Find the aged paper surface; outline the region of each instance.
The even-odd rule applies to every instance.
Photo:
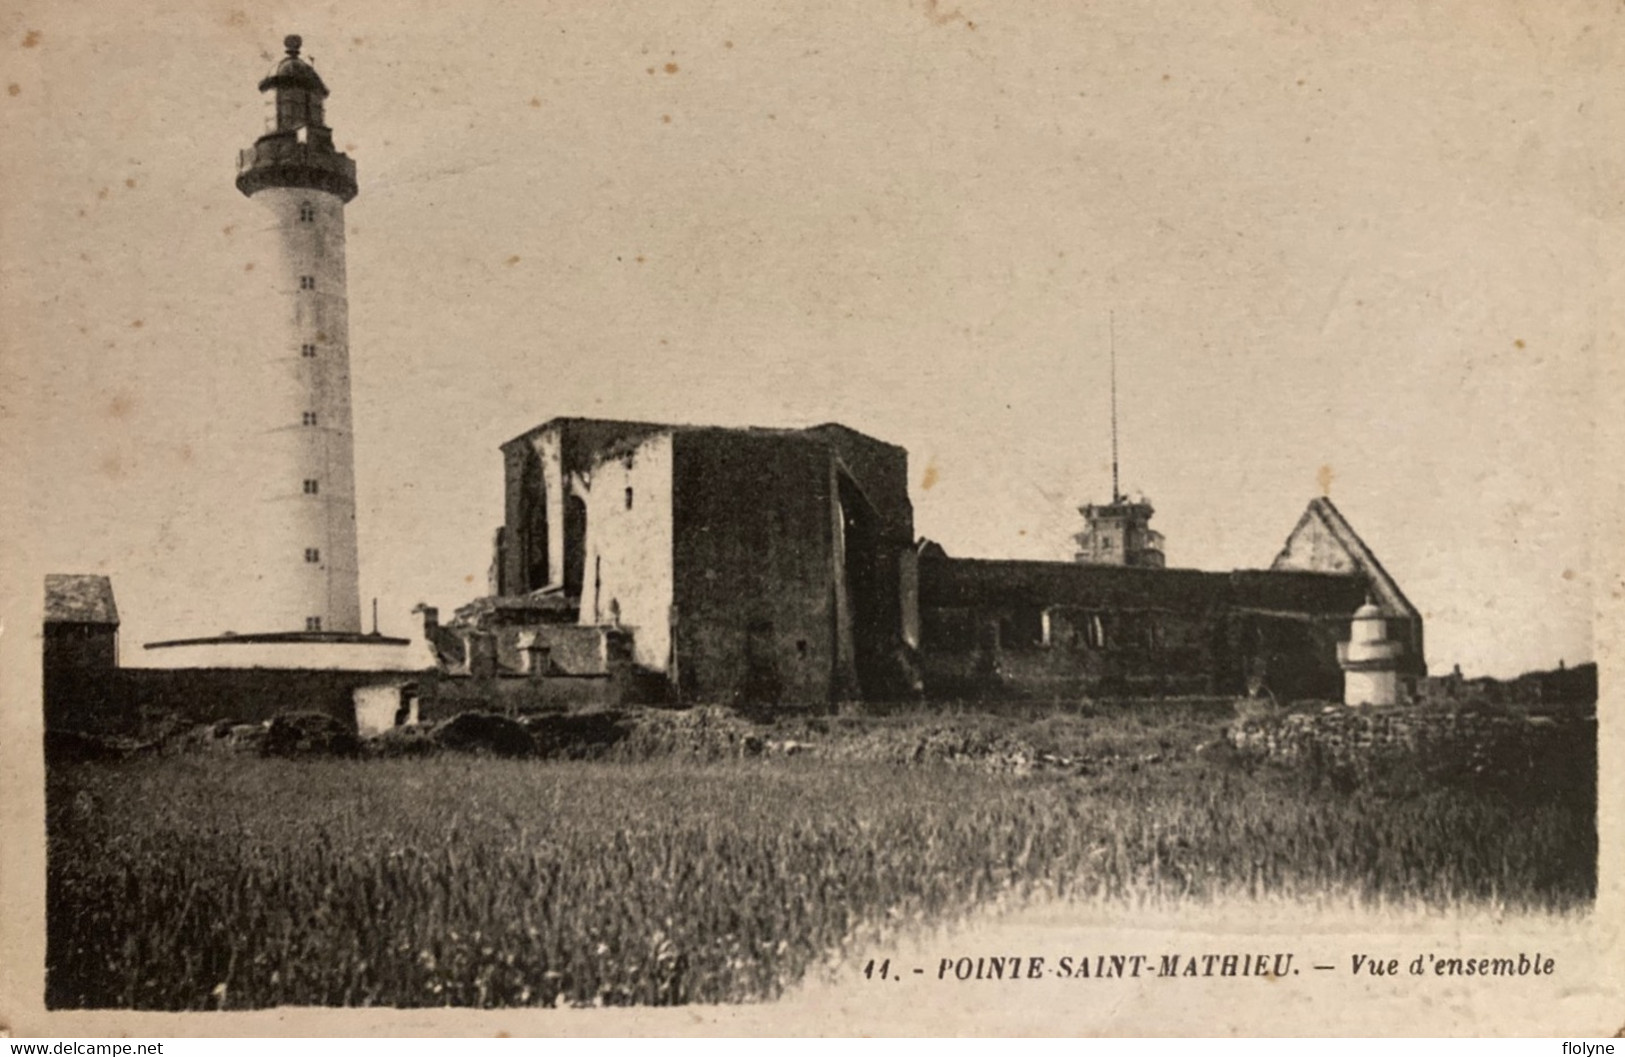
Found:
[[[5,143],[0,198],[0,419],[5,431],[0,827],[0,1022],[20,1035],[813,1033],[1610,1035],[1625,1025],[1619,705],[1619,371],[1621,16],[1605,3],[1321,5],[1294,0],[1185,4],[729,3],[681,5],[348,4],[341,8],[11,3],[0,6]],[[386,633],[407,634],[414,601],[452,608],[484,592],[492,527],[502,520],[500,443],[555,415],[787,428],[837,420],[907,448],[916,527],[957,556],[1068,560],[1078,504],[1104,498],[1112,480],[1106,349],[1117,348],[1125,486],[1155,498],[1173,566],[1264,569],[1311,495],[1337,499],[1426,616],[1431,672],[1499,676],[1594,661],[1600,666],[1599,884],[1594,910],[1552,917],[1478,903],[1443,912],[1268,899],[1195,908],[1038,905],[858,952],[771,1004],[621,1010],[288,1010],[209,1014],[44,1010],[45,876],[39,598],[45,573],[103,573],[118,590],[124,663],[143,664],[141,644],[203,627],[248,545],[225,530],[257,464],[228,440],[252,402],[226,352],[254,326],[252,210],[231,183],[264,118],[257,86],[295,32],[333,92],[326,117],[362,188],[346,216],[362,597],[379,599]],[[1286,951],[1339,969],[1280,979],[1057,979],[996,988],[938,978],[944,958]],[[1356,976],[1351,959],[1538,955],[1554,972],[1503,981]],[[930,968],[881,989],[859,971],[871,957]]]

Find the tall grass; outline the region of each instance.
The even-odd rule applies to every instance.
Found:
[[[1595,893],[1595,813],[1582,796],[1510,797],[1418,784],[1347,789],[1197,756],[1078,774],[1015,776],[966,768],[784,759],[704,764],[674,760],[629,764],[555,763],[449,756],[418,760],[356,761],[197,757],[53,766],[49,780],[48,1005],[184,1009],[312,1005],[470,1006],[722,1002],[770,998],[849,942],[915,923],[936,923],[1035,894],[1102,901],[1199,900],[1241,894],[1308,897],[1334,890],[1370,904],[1483,902],[1559,911],[1584,905]]]

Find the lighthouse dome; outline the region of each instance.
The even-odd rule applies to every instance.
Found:
[[[237,188],[248,197],[268,188],[299,188],[329,192],[347,203],[358,193],[354,162],[334,147],[324,111],[329,91],[311,64],[299,55],[303,40],[295,34],[284,39],[286,55],[259,85],[260,92],[267,93],[266,130],[249,149],[239,152]]]
[[[1379,643],[1386,641],[1386,621],[1382,612],[1378,606],[1369,601],[1355,611],[1352,621],[1350,642],[1357,651],[1364,645]]]
[[[324,83],[313,67],[299,55],[303,39],[296,35],[289,35],[284,42],[286,54],[277,64],[270,74],[258,85],[261,92],[273,89],[301,89],[318,93],[324,98],[329,92]]]

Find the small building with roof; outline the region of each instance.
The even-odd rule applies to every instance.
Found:
[[[48,679],[51,671],[113,669],[119,665],[118,632],[120,621],[110,578],[104,575],[84,574],[48,574],[45,579],[45,590],[42,658]]]

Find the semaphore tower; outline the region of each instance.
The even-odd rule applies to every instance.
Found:
[[[1131,499],[1121,492],[1119,478],[1116,366],[1114,312],[1109,317],[1112,498],[1110,504],[1088,504],[1077,508],[1086,523],[1083,531],[1072,536],[1078,547],[1073,559],[1080,564],[1164,568],[1165,564],[1162,535],[1148,526],[1155,509],[1143,496]]]
[[[354,161],[336,149],[323,112],[328,89],[311,64],[300,56],[301,37],[287,36],[286,55],[257,87],[268,96],[267,130],[238,157],[237,188],[264,210],[257,298],[276,307],[268,331],[239,335],[263,361],[266,391],[258,395],[268,416],[260,457],[263,503],[255,530],[264,547],[258,600],[269,627],[310,632],[361,633],[347,310],[344,207],[358,193]]]

